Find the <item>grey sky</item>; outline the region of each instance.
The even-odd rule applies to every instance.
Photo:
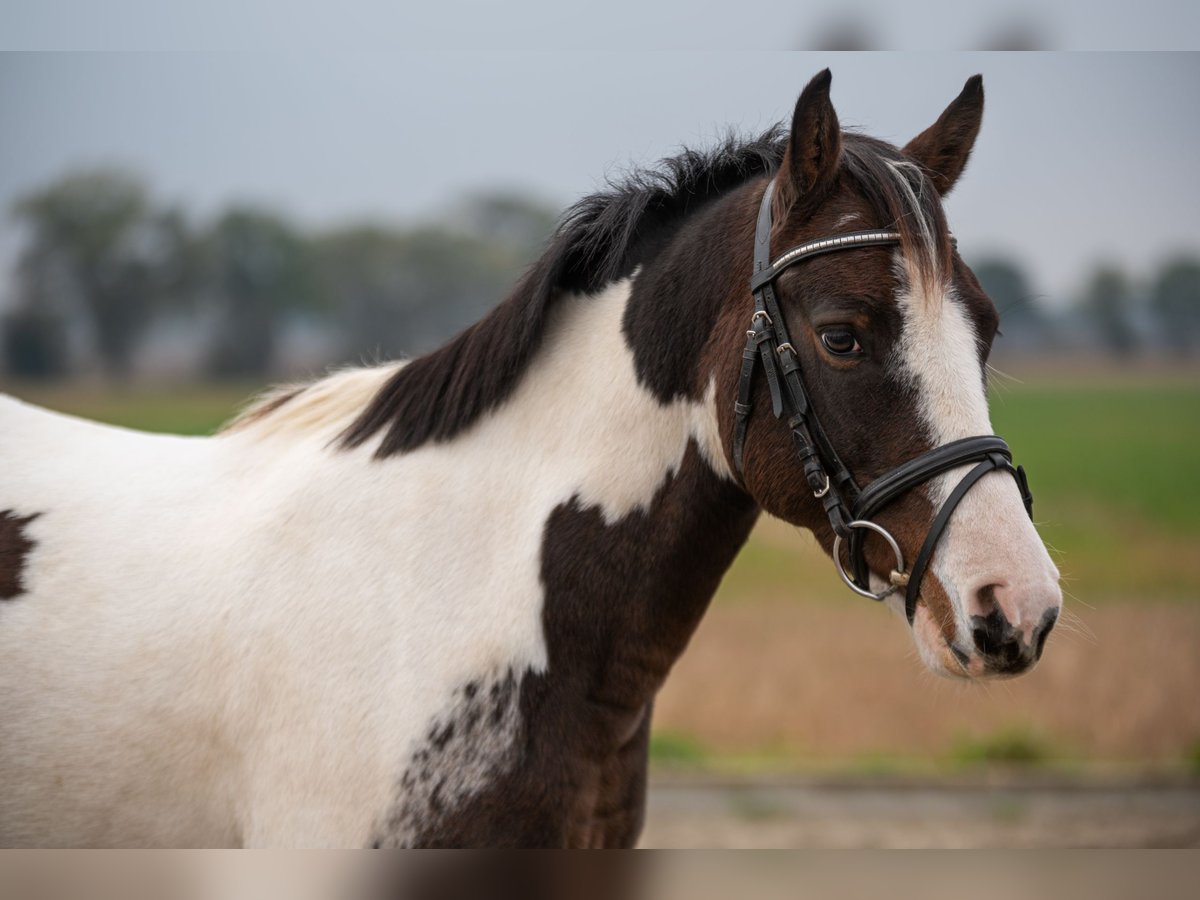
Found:
[[[983,132],[965,179],[947,203],[963,251],[1003,250],[1026,261],[1042,294],[1061,300],[1076,288],[1086,266],[1108,257],[1143,275],[1169,250],[1200,249],[1200,208],[1195,150],[1200,144],[1200,54],[773,53],[769,52],[369,53],[5,54],[0,57],[0,205],[74,166],[116,162],[143,171],[160,193],[205,213],[234,198],[265,201],[316,225],[361,216],[406,220],[435,210],[466,191],[493,186],[524,187],[555,203],[567,203],[625,165],[656,160],[684,143],[701,144],[727,125],[750,131],[787,116],[804,81],[826,64],[834,70],[833,97],[843,123],[901,143],[932,122],[972,72],[983,72],[988,99]],[[8,219],[0,228],[0,262],[10,262],[18,235]]]
[[[553,48],[570,50],[783,49],[823,46],[822,38],[832,26],[855,22],[872,47],[921,50],[983,47],[1015,28],[1035,36],[1042,49],[1195,49],[1200,38],[1200,7],[1192,0],[1004,0],[985,4],[951,0],[744,0],[732,4],[685,0],[444,0],[432,4],[387,0],[171,0],[0,0],[0,47],[28,49],[197,50],[320,48],[399,50],[507,49],[525,51]]]

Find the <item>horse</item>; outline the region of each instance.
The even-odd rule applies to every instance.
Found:
[[[936,121],[903,148],[839,127],[825,69],[801,91],[790,123],[634,171],[574,205],[506,299],[439,349],[410,361],[346,370],[267,393],[212,437],[154,435],[100,425],[0,397],[0,843],[7,846],[486,847],[619,847],[636,845],[644,816],[653,699],[762,512],[812,531],[850,586],[898,614],[930,671],[965,680],[1011,677],[1035,665],[1062,603],[1058,574],[1029,516],[1027,483],[988,421],[985,365],[999,324],[996,309],[958,253],[940,202],[963,173],[983,119],[983,80],[975,75]]]

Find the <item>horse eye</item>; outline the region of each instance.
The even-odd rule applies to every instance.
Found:
[[[823,345],[831,353],[838,356],[846,356],[861,352],[862,348],[852,332],[844,329],[831,329],[821,333],[820,337]]]

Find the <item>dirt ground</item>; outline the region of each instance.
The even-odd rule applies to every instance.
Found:
[[[961,783],[830,783],[659,781],[650,788],[647,823],[640,846],[660,848],[809,848],[814,849],[926,847],[937,848],[1157,848],[1200,847],[1200,782],[1087,782],[1034,780]]]
[[[655,722],[657,730],[689,736],[708,754],[761,754],[823,761],[868,760],[873,757],[944,757],[965,743],[1014,729],[1031,735],[1063,759],[1194,768],[1200,741],[1200,652],[1200,607],[1188,604],[1114,605],[1078,610],[1051,635],[1043,660],[1033,672],[1014,680],[980,685],[954,682],[928,674],[917,658],[904,623],[873,603],[847,598],[844,603],[719,605],[711,610],[660,695]]]

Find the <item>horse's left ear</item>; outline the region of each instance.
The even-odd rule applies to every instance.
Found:
[[[948,106],[935,123],[911,141],[904,149],[904,153],[911,157],[925,169],[939,195],[945,195],[951,190],[965,168],[980,128],[984,104],[984,94],[981,74],[970,77],[957,98]]]

